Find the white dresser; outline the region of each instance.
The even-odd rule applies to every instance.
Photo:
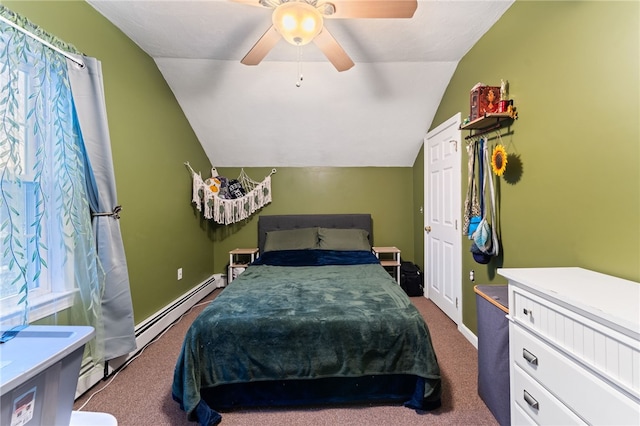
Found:
[[[511,417],[512,424],[568,425],[577,424],[612,425],[640,425],[640,284],[579,268],[533,268],[513,269],[503,268],[497,272],[509,280],[509,334]]]

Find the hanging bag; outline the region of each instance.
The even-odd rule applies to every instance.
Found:
[[[489,182],[491,211],[491,237],[492,241],[491,248],[489,253],[493,256],[498,256],[499,252],[499,242],[497,233],[496,212],[496,197],[493,178],[491,171],[489,149],[485,146],[484,154],[485,158],[486,172],[485,174],[489,176],[488,178]]]
[[[482,191],[479,196],[479,200],[478,204],[479,206],[477,215],[472,216],[469,238],[473,240],[473,235],[477,230],[478,227],[481,223],[484,216],[485,208],[485,187],[486,183],[485,174],[483,153],[484,139],[478,139],[476,150],[477,158],[478,180],[477,179],[478,185],[474,181],[476,195],[481,182],[482,187]]]
[[[482,187],[482,199],[481,203],[484,214],[476,230],[472,236],[473,242],[471,247],[471,251],[476,262],[483,264],[489,263],[491,257],[499,255],[499,242],[497,237],[496,224],[495,199],[495,193],[493,179],[490,173],[489,164],[489,157],[487,144],[481,142],[480,151],[483,160]],[[485,200],[487,178],[489,182],[489,200]],[[489,208],[491,211],[491,222],[489,222]]]
[[[476,159],[477,151],[475,141],[467,145],[468,159],[468,188],[464,206],[463,229],[463,234],[468,236],[470,239],[481,220],[482,216],[478,199],[478,191],[475,176]]]

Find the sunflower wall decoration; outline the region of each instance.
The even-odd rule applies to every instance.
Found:
[[[506,168],[507,162],[507,154],[505,149],[502,145],[498,144],[494,148],[491,159],[491,163],[492,171],[498,176],[502,176]]]

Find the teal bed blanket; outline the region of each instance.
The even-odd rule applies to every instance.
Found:
[[[378,263],[348,265],[294,266],[252,265],[219,294],[197,318],[187,332],[175,369],[172,390],[173,397],[187,413],[189,420],[197,420],[202,426],[219,423],[221,417],[215,410],[215,401],[204,401],[202,392],[219,386],[253,382],[291,381],[337,378],[354,378],[387,375],[416,376],[416,392],[405,405],[418,409],[440,400],[440,372],[426,323],[400,287]]]

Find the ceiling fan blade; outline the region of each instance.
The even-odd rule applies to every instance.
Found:
[[[333,18],[411,18],[414,14],[417,8],[417,0],[336,0],[331,2],[335,5],[335,13],[326,17]]]
[[[276,30],[273,24],[262,36],[240,62],[243,64],[248,65],[258,65],[281,38],[281,36]]]
[[[325,27],[322,30],[319,35],[314,38],[313,41],[320,49],[338,71],[345,71],[353,67],[354,63],[343,49]]]
[[[260,0],[228,0],[230,1],[243,4],[247,4],[247,5],[263,7],[263,6],[260,2]]]

